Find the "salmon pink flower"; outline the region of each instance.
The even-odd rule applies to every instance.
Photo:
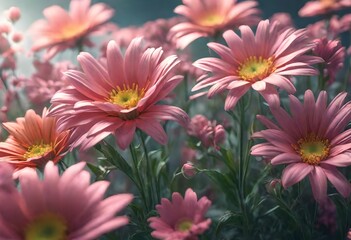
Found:
[[[308,175],[312,189],[314,197],[318,202],[324,202],[327,198],[327,178],[343,196],[348,197],[351,191],[351,185],[348,181],[336,168],[351,165],[351,129],[345,130],[346,127],[351,120],[351,103],[342,104],[347,94],[341,93],[335,97],[331,103],[327,107],[327,94],[324,90],[320,93],[316,101],[311,90],[306,90],[303,104],[294,96],[290,95],[290,115],[281,108],[270,109],[278,124],[277,125],[262,115],[257,117],[268,129],[254,133],[252,137],[265,139],[267,142],[258,144],[252,147],[251,154],[255,156],[261,156],[267,160],[273,165],[288,164],[282,174],[282,184],[285,189],[302,180]]]
[[[100,181],[90,184],[90,175],[88,171],[83,170],[85,163],[81,162],[66,169],[62,176],[59,175],[58,167],[50,161],[45,167],[43,179],[40,179],[37,173],[34,169],[27,168],[23,169],[19,175],[19,179],[20,191],[16,188],[12,178],[11,170],[4,163],[0,163],[0,172],[6,175],[1,174],[0,181],[0,199],[2,203],[0,207],[0,239],[22,240],[57,239],[95,239],[108,232],[127,224],[129,219],[125,216],[115,216],[115,214],[123,209],[132,201],[132,194],[122,194],[114,195],[104,199],[104,195],[109,185],[108,181]]]
[[[33,23],[30,29],[34,42],[32,47],[32,51],[36,52],[46,48],[47,50],[45,57],[48,60],[59,52],[68,48],[79,47],[83,45],[91,46],[93,44],[86,38],[94,32],[98,31],[101,26],[113,16],[114,10],[102,3],[95,4],[90,7],[91,0],[72,0],[70,3],[70,11],[68,12],[57,4],[44,9],[43,13],[46,18],[46,20],[41,19]]]
[[[294,93],[296,90],[289,77],[296,75],[318,75],[317,71],[309,65],[323,61],[319,57],[303,55],[314,47],[314,43],[311,42],[306,35],[306,31],[302,29],[300,30],[287,29],[282,32],[276,22],[270,25],[269,20],[259,22],[256,34],[247,26],[240,26],[241,38],[231,30],[226,31],[223,36],[229,46],[227,47],[218,43],[209,43],[208,46],[220,56],[220,59],[212,57],[199,59],[193,65],[212,74],[209,78],[200,77],[198,83],[193,87],[192,91],[196,91],[211,86],[206,96],[210,97],[229,89],[224,108],[227,110],[234,108],[238,101],[251,87],[262,95],[269,104],[279,104],[279,99],[278,92],[274,86],[284,89],[289,93]]]
[[[310,1],[305,4],[298,12],[299,16],[304,17],[309,17],[324,14],[326,14],[339,10],[349,7],[351,7],[351,1],[349,0],[313,0],[315,1]]]
[[[137,127],[161,144],[166,144],[167,136],[160,122],[164,120],[174,120],[186,126],[188,119],[187,114],[179,107],[155,104],[165,98],[177,85],[184,78],[179,75],[174,75],[174,69],[179,62],[174,54],[162,60],[163,52],[161,48],[151,48],[145,49],[141,38],[135,38],[127,48],[124,58],[114,41],[110,41],[107,47],[107,61],[100,62],[87,53],[83,52],[77,57],[83,71],[70,70],[65,73],[72,86],[66,89],[58,91],[52,98],[51,114],[58,117],[58,124],[60,129],[71,129],[74,141],[73,146],[81,145],[81,150],[91,147],[111,133],[115,135],[117,143],[121,149],[127,148],[133,139]]]
[[[205,196],[198,200],[195,192],[190,188],[186,190],[184,199],[178,192],[172,193],[172,202],[165,198],[161,198],[161,204],[157,205],[156,209],[160,216],[161,217],[152,217],[148,219],[150,227],[155,230],[150,234],[155,238],[165,240],[198,240],[197,235],[204,233],[209,227],[211,223],[211,219],[205,219],[205,215],[208,209],[211,205],[211,201]]]
[[[170,38],[175,39],[177,46],[182,49],[195,40],[201,37],[213,36],[221,32],[244,24],[247,25],[254,25],[258,23],[260,19],[259,15],[261,11],[255,7],[259,4],[255,1],[244,1],[237,4],[237,0],[183,0],[183,5],[177,6],[174,11],[176,13],[184,16],[188,21],[183,22],[176,25],[170,30]]]
[[[15,120],[18,122],[9,122],[3,123],[4,128],[8,131],[10,135],[5,142],[0,142],[0,162],[8,162],[16,168],[19,169],[26,167],[41,168],[49,161],[56,163],[63,157],[68,148],[69,139],[70,135],[69,131],[58,132],[56,124],[56,118],[47,116],[47,112],[44,108],[42,116],[37,115],[33,110],[28,110],[24,117],[18,118]]]

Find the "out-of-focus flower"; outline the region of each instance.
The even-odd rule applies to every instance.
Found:
[[[88,38],[91,34],[98,31],[100,27],[113,16],[114,10],[103,3],[98,3],[90,6],[91,0],[72,0],[70,3],[70,11],[68,12],[58,5],[54,5],[44,9],[43,13],[47,20],[42,19],[35,22],[30,28],[30,32],[33,36],[33,40],[32,51],[36,52],[47,48],[45,59],[48,60],[59,52],[68,48],[79,47],[83,45],[91,46],[92,44]]]
[[[22,41],[23,37],[23,34],[20,32],[15,32],[11,35],[13,36],[11,37],[13,42],[17,43],[21,41]]]
[[[185,146],[184,145],[181,149],[181,157],[180,164],[183,165],[189,162],[194,162],[196,158],[197,152],[195,149]]]
[[[192,91],[201,90],[211,86],[206,95],[210,98],[216,94],[229,90],[224,107],[226,111],[234,107],[238,101],[251,87],[260,93],[271,106],[279,104],[279,97],[275,86],[283,89],[292,94],[296,91],[295,87],[292,83],[290,77],[298,75],[318,75],[317,71],[309,65],[324,61],[318,57],[303,55],[313,48],[315,44],[309,40],[304,29],[299,30],[287,29],[283,31],[274,23],[270,24],[269,20],[259,22],[256,34],[247,26],[240,26],[241,38],[234,32],[230,30],[226,31],[223,36],[229,47],[213,42],[207,45],[221,57],[219,58],[210,57],[197,60],[193,65],[213,74],[207,78],[201,77],[199,82],[193,87]]]
[[[321,39],[316,39],[315,41],[317,44],[315,48],[313,49],[313,53],[317,56],[322,58],[325,61],[324,66],[324,78],[328,81],[326,82],[331,83],[335,81],[336,75],[339,70],[343,67],[343,65],[345,58],[346,53],[345,49],[342,45],[339,40],[328,40],[325,38]]]
[[[56,163],[63,157],[68,148],[69,136],[70,136],[69,131],[58,132],[56,124],[56,119],[53,117],[48,117],[46,109],[44,109],[42,116],[37,115],[33,110],[28,110],[24,117],[18,118],[15,120],[18,122],[9,122],[3,123],[4,128],[8,131],[10,135],[5,142],[0,142],[0,162],[7,162],[13,165],[15,168],[20,169],[26,167],[41,168],[49,161]]]
[[[27,168],[23,169],[19,175],[20,190],[17,189],[12,180],[12,186],[8,184],[12,179],[11,172],[1,176],[1,182],[5,182],[8,190],[4,191],[0,186],[0,199],[2,203],[0,207],[0,239],[8,239],[17,240],[24,239],[28,240],[49,239],[96,239],[103,234],[127,224],[129,219],[125,216],[114,216],[131,202],[132,194],[122,194],[114,195],[104,199],[104,195],[109,185],[108,181],[100,181],[90,184],[90,175],[88,171],[83,170],[85,163],[79,163],[67,168],[62,176],[59,175],[58,167],[50,161],[45,167],[43,179],[40,179],[37,173],[34,169]],[[5,163],[0,163],[1,173],[4,170],[2,166]]]
[[[15,22],[19,20],[21,16],[21,10],[17,7],[10,7],[5,13],[6,16],[11,22]]]
[[[155,230],[150,234],[155,238],[165,240],[179,240],[198,239],[197,236],[205,232],[211,223],[211,219],[206,219],[205,215],[208,209],[211,205],[211,201],[205,196],[198,200],[195,192],[190,188],[186,191],[184,199],[178,192],[172,193],[172,202],[165,198],[161,198],[161,204],[157,205],[156,209],[160,216],[161,217],[152,217],[148,219],[150,227]]]
[[[270,19],[269,19],[271,23],[277,22],[276,23],[280,29],[284,29],[284,30],[288,28],[295,28],[293,20],[291,17],[292,16],[288,13],[283,12],[280,12],[273,14]]]
[[[195,40],[201,37],[213,36],[223,31],[237,27],[241,25],[254,25],[258,23],[260,19],[259,15],[260,11],[257,7],[258,3],[255,1],[244,1],[239,3],[235,0],[183,0],[184,5],[180,5],[175,8],[174,12],[183,16],[188,20],[175,25],[170,31],[170,38],[175,39],[177,47],[182,49]]]
[[[299,16],[304,17],[309,17],[323,14],[327,14],[332,12],[346,8],[351,7],[351,1],[349,0],[313,0],[315,1],[310,1],[305,4],[298,12]]]
[[[328,198],[324,203],[319,205],[319,212],[317,222],[317,226],[326,228],[327,229],[329,233],[334,233],[337,229],[337,216],[336,207],[334,203]]]
[[[341,18],[335,15],[330,18],[327,25],[325,20],[322,20],[314,23],[307,26],[307,34],[313,39],[326,38],[330,40],[332,40],[337,39],[340,33],[347,31],[351,29],[351,14],[347,14],[349,15],[346,15]]]
[[[176,56],[170,56],[162,60],[163,52],[161,48],[152,48],[144,49],[141,38],[135,38],[127,49],[124,58],[114,40],[109,42],[107,49],[107,61],[101,63],[87,53],[82,53],[77,57],[83,72],[71,70],[65,73],[72,86],[56,93],[52,99],[51,115],[58,117],[58,124],[60,129],[72,129],[72,133],[75,140],[73,147],[81,145],[81,149],[87,149],[103,139],[111,133],[115,135],[118,146],[123,149],[127,148],[133,139],[136,128],[139,128],[161,144],[166,144],[167,136],[160,122],[164,120],[174,120],[185,126],[188,120],[187,114],[179,107],[155,104],[165,98],[177,85],[184,78],[179,75],[174,75],[174,69],[179,62]]]
[[[262,138],[267,140],[267,142],[258,144],[252,147],[251,154],[255,156],[261,156],[270,161],[271,165],[288,164],[282,174],[282,184],[285,189],[302,180],[308,175],[312,189],[314,198],[319,202],[324,202],[327,198],[327,179],[332,183],[342,196],[349,197],[351,190],[351,185],[348,181],[336,168],[351,165],[351,141],[350,137],[351,129],[345,130],[346,125],[351,121],[351,103],[342,104],[347,94],[341,92],[327,107],[327,94],[324,90],[320,93],[316,101],[311,90],[306,90],[304,98],[304,103],[302,103],[294,96],[290,94],[290,107],[291,115],[281,108],[270,109],[278,124],[277,125],[262,115],[257,117],[268,129],[257,132],[253,134],[252,138]]]
[[[193,136],[199,139],[205,148],[212,147],[219,148],[219,146],[218,145],[224,142],[226,137],[226,133],[225,130],[222,125],[217,125],[215,120],[212,122],[208,120],[205,116],[201,115],[195,115],[191,120],[188,126],[187,131],[190,136]]]
[[[1,22],[0,25],[0,34],[4,33],[6,34],[10,33],[12,29],[12,25],[8,22]]]
[[[34,103],[37,105],[42,105],[51,99],[54,94],[59,90],[69,85],[67,79],[63,76],[63,72],[72,69],[76,68],[72,63],[68,61],[58,62],[53,65],[49,62],[41,62],[36,59],[33,63],[37,71],[29,78],[24,82],[27,95],[32,103]]]

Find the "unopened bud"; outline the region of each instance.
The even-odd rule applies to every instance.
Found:
[[[185,163],[182,167],[182,172],[184,176],[184,177],[189,178],[190,178],[196,175],[197,171],[197,169],[195,168],[193,164],[189,163]]]
[[[21,12],[19,8],[17,7],[10,7],[6,12],[6,16],[10,21],[15,22],[20,19],[21,15]]]

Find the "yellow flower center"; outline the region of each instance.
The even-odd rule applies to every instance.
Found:
[[[329,141],[325,139],[321,139],[321,138],[312,133],[313,134],[309,134],[307,137],[299,139],[296,145],[294,143],[293,147],[297,153],[299,153],[303,162],[312,165],[317,165],[323,160],[327,157],[328,157],[330,148]]]
[[[193,225],[192,221],[191,221],[187,219],[183,220],[181,220],[181,221],[177,223],[176,228],[176,230],[183,232],[185,232],[191,229],[192,225]]]
[[[223,14],[214,13],[210,13],[205,15],[200,19],[199,24],[206,27],[210,27],[218,25],[223,23],[224,19],[225,19],[225,15]]]
[[[145,93],[145,89],[143,89],[139,90],[139,88],[137,84],[133,84],[131,88],[129,86],[123,85],[123,89],[122,90],[119,86],[115,89],[111,91],[108,101],[121,107],[125,109],[129,109],[134,107],[138,105],[139,100],[143,97]]]
[[[68,237],[67,230],[67,226],[63,218],[57,215],[51,213],[47,213],[47,214],[42,215],[35,219],[26,227],[25,232],[25,240],[68,240],[67,235]]]
[[[255,82],[263,79],[270,75],[271,73],[275,71],[272,58],[265,59],[261,57],[253,56],[251,56],[248,58],[238,67],[237,72],[238,74],[243,80],[251,82]]]
[[[51,144],[45,144],[41,143],[43,144],[38,144],[30,146],[27,151],[23,156],[25,159],[29,159],[30,158],[42,156],[47,153],[53,150]]]
[[[60,33],[59,37],[63,39],[70,39],[79,36],[85,31],[87,30],[87,25],[83,23],[79,24],[75,23],[73,23],[62,27]]]

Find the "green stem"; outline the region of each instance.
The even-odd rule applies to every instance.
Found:
[[[147,211],[149,211],[149,207],[147,202],[147,198],[145,192],[144,184],[139,171],[138,166],[137,154],[135,152],[135,147],[133,143],[134,142],[132,142],[129,147],[132,158],[133,165],[135,174],[138,182],[137,186],[139,191],[141,195],[142,200]]]

